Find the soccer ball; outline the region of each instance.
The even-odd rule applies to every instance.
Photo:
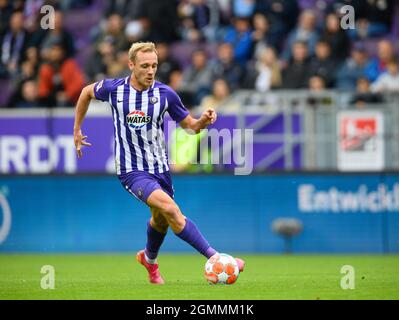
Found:
[[[235,283],[238,277],[239,273],[239,269],[236,260],[231,256],[227,254],[223,253],[217,253],[208,259],[205,265],[205,277],[209,284],[231,284]]]

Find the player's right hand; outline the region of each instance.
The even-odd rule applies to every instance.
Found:
[[[74,142],[78,158],[82,157],[82,146],[91,146],[91,143],[85,141],[87,138],[87,136],[84,136],[81,131],[82,130],[78,130],[74,132]]]

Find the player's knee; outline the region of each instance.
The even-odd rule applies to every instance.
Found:
[[[161,211],[167,220],[169,224],[174,225],[183,223],[184,225],[184,217],[181,212],[179,208],[176,204],[166,204],[162,209],[162,211]]]
[[[180,213],[181,215],[179,207],[175,204],[173,203],[171,204],[167,203],[169,204],[165,204],[161,210],[162,214],[167,218],[172,218],[178,216]]]

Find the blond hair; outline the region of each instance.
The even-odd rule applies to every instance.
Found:
[[[136,42],[131,45],[131,46],[128,53],[130,62],[131,61],[134,62],[138,52],[155,52],[157,55],[157,51],[153,42]]]

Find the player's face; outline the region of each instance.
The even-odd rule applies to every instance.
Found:
[[[154,52],[137,52],[136,58],[134,62],[129,61],[129,66],[138,84],[141,88],[138,89],[145,89],[152,85],[155,78],[155,75],[157,70],[158,62],[157,54]]]

